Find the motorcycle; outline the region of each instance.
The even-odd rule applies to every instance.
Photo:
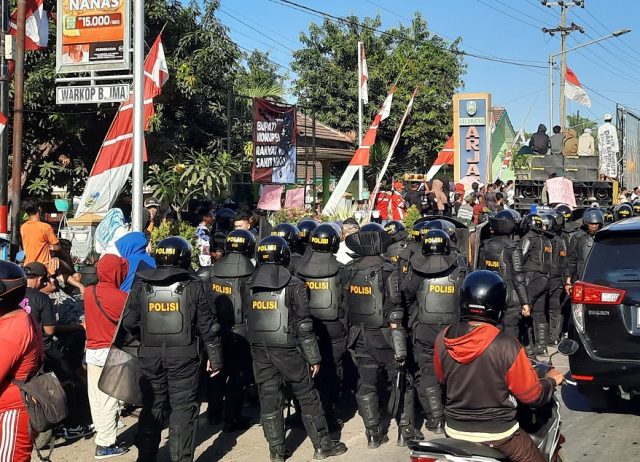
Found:
[[[566,461],[561,448],[564,438],[560,432],[561,426],[560,403],[555,394],[553,400],[545,406],[538,408],[519,406],[517,410],[517,418],[521,429],[528,433],[548,462],[561,462]],[[411,462],[439,462],[443,461],[468,462],[508,462],[507,457],[497,450],[482,444],[450,438],[441,438],[428,441],[413,441],[409,443]],[[558,346],[558,350],[550,356],[548,362],[536,361],[532,360],[533,367],[539,377],[544,377],[552,366],[552,358],[555,354],[572,355],[579,349],[578,343],[570,339],[563,339]]]

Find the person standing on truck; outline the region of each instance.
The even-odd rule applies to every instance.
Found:
[[[550,138],[550,155],[561,155],[564,142],[564,134],[561,133],[561,127],[557,125],[553,127],[553,134]]]
[[[547,129],[544,124],[540,124],[536,133],[533,134],[529,142],[529,146],[535,154],[539,154],[546,155],[549,150],[550,146],[550,138],[546,133]]]

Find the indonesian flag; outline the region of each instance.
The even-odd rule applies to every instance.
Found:
[[[48,44],[49,29],[47,12],[43,8],[43,0],[27,0],[26,10],[25,49],[33,51],[46,48]],[[9,34],[15,36],[17,33],[17,10],[11,16],[9,22]]]
[[[369,166],[369,159],[370,149],[375,143],[379,123],[387,118],[390,113],[392,103],[393,95],[396,89],[395,86],[391,88],[390,92],[376,115],[363,139],[361,144],[356,151],[349,165],[352,166]]]
[[[565,76],[565,88],[564,92],[566,97],[579,103],[587,107],[591,107],[591,103],[589,97],[582,87],[582,86],[574,72],[567,66]]]
[[[436,175],[443,165],[454,165],[454,139],[452,134],[438,155],[434,163],[431,167],[427,173],[426,180],[429,181]]]
[[[76,214],[78,216],[88,213],[106,213],[112,205],[129,178],[132,167],[133,157],[133,109],[134,95],[132,94],[128,101],[122,103],[103,142],[89,177]],[[144,104],[145,130],[150,118],[154,113],[153,98],[159,95],[162,87],[169,77],[161,36],[158,36],[150,50],[145,61],[144,72],[145,77]],[[144,161],[148,160],[144,151]]]
[[[364,104],[368,104],[368,70],[366,60],[366,56],[363,42],[358,42],[358,46],[360,47],[359,80],[360,96]]]
[[[0,112],[0,133],[1,135],[4,131],[8,123],[8,119],[6,115]]]

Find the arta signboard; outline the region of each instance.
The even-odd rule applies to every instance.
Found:
[[[485,183],[491,181],[490,156],[490,131],[489,126],[491,110],[490,99],[490,93],[474,93],[472,94],[456,94],[453,99],[454,151],[454,173],[456,182],[466,177],[470,178],[475,177],[478,182]]]

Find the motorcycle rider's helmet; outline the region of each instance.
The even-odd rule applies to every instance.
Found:
[[[541,218],[543,230],[553,234],[556,234],[559,228],[555,215],[551,213],[543,213],[540,218]]]
[[[7,311],[12,310],[18,307],[25,297],[27,281],[24,271],[15,263],[5,260],[0,260],[0,311]]]
[[[614,213],[617,222],[618,221],[632,217],[633,215],[633,209],[631,205],[627,203],[622,203],[617,206]]]
[[[507,295],[507,287],[503,279],[496,272],[485,270],[478,270],[467,275],[462,284],[460,300],[461,306],[461,319],[464,321],[474,320],[496,324],[500,321],[505,310]]]
[[[590,208],[584,211],[582,220],[584,225],[586,226],[590,224],[598,224],[601,228],[604,224],[604,214],[600,209],[596,208]]]
[[[232,230],[226,237],[225,244],[225,253],[238,253],[244,255],[249,258],[253,257],[255,251],[256,239],[253,233],[250,231],[242,229]]]
[[[283,266],[287,266],[289,265],[291,253],[286,240],[282,237],[273,235],[264,238],[260,241],[257,247],[256,257],[258,265],[267,264],[274,264]]]
[[[520,228],[523,234],[527,233],[531,230],[541,232],[543,228],[542,227],[542,220],[539,214],[529,213],[522,220],[520,224]]]
[[[516,222],[513,215],[510,210],[506,209],[499,212],[493,217],[491,217],[489,221],[489,225],[491,229],[495,235],[510,235],[514,233],[516,229]]]
[[[272,231],[270,236],[277,236],[281,237],[286,241],[290,251],[293,252],[298,252],[300,244],[299,233],[297,226],[289,223],[281,223],[276,225]]]
[[[314,229],[310,237],[310,246],[313,251],[325,253],[336,253],[338,250],[340,242],[340,236],[334,227],[329,224],[321,224]]]
[[[297,226],[299,231],[298,238],[299,236],[299,241],[301,245],[308,245],[311,234],[318,226],[318,222],[310,218],[305,218],[299,222]]]
[[[191,267],[192,253],[192,246],[187,240],[179,236],[171,236],[159,241],[154,252],[154,257],[157,267],[172,267],[184,269],[188,269]]]
[[[450,240],[449,236],[445,231],[438,229],[430,230],[425,234],[422,243],[422,253],[424,256],[439,255],[450,255],[451,251],[450,246]]]
[[[555,207],[555,210],[563,215],[566,222],[571,220],[572,213],[571,209],[568,205],[564,204],[560,204]]]

